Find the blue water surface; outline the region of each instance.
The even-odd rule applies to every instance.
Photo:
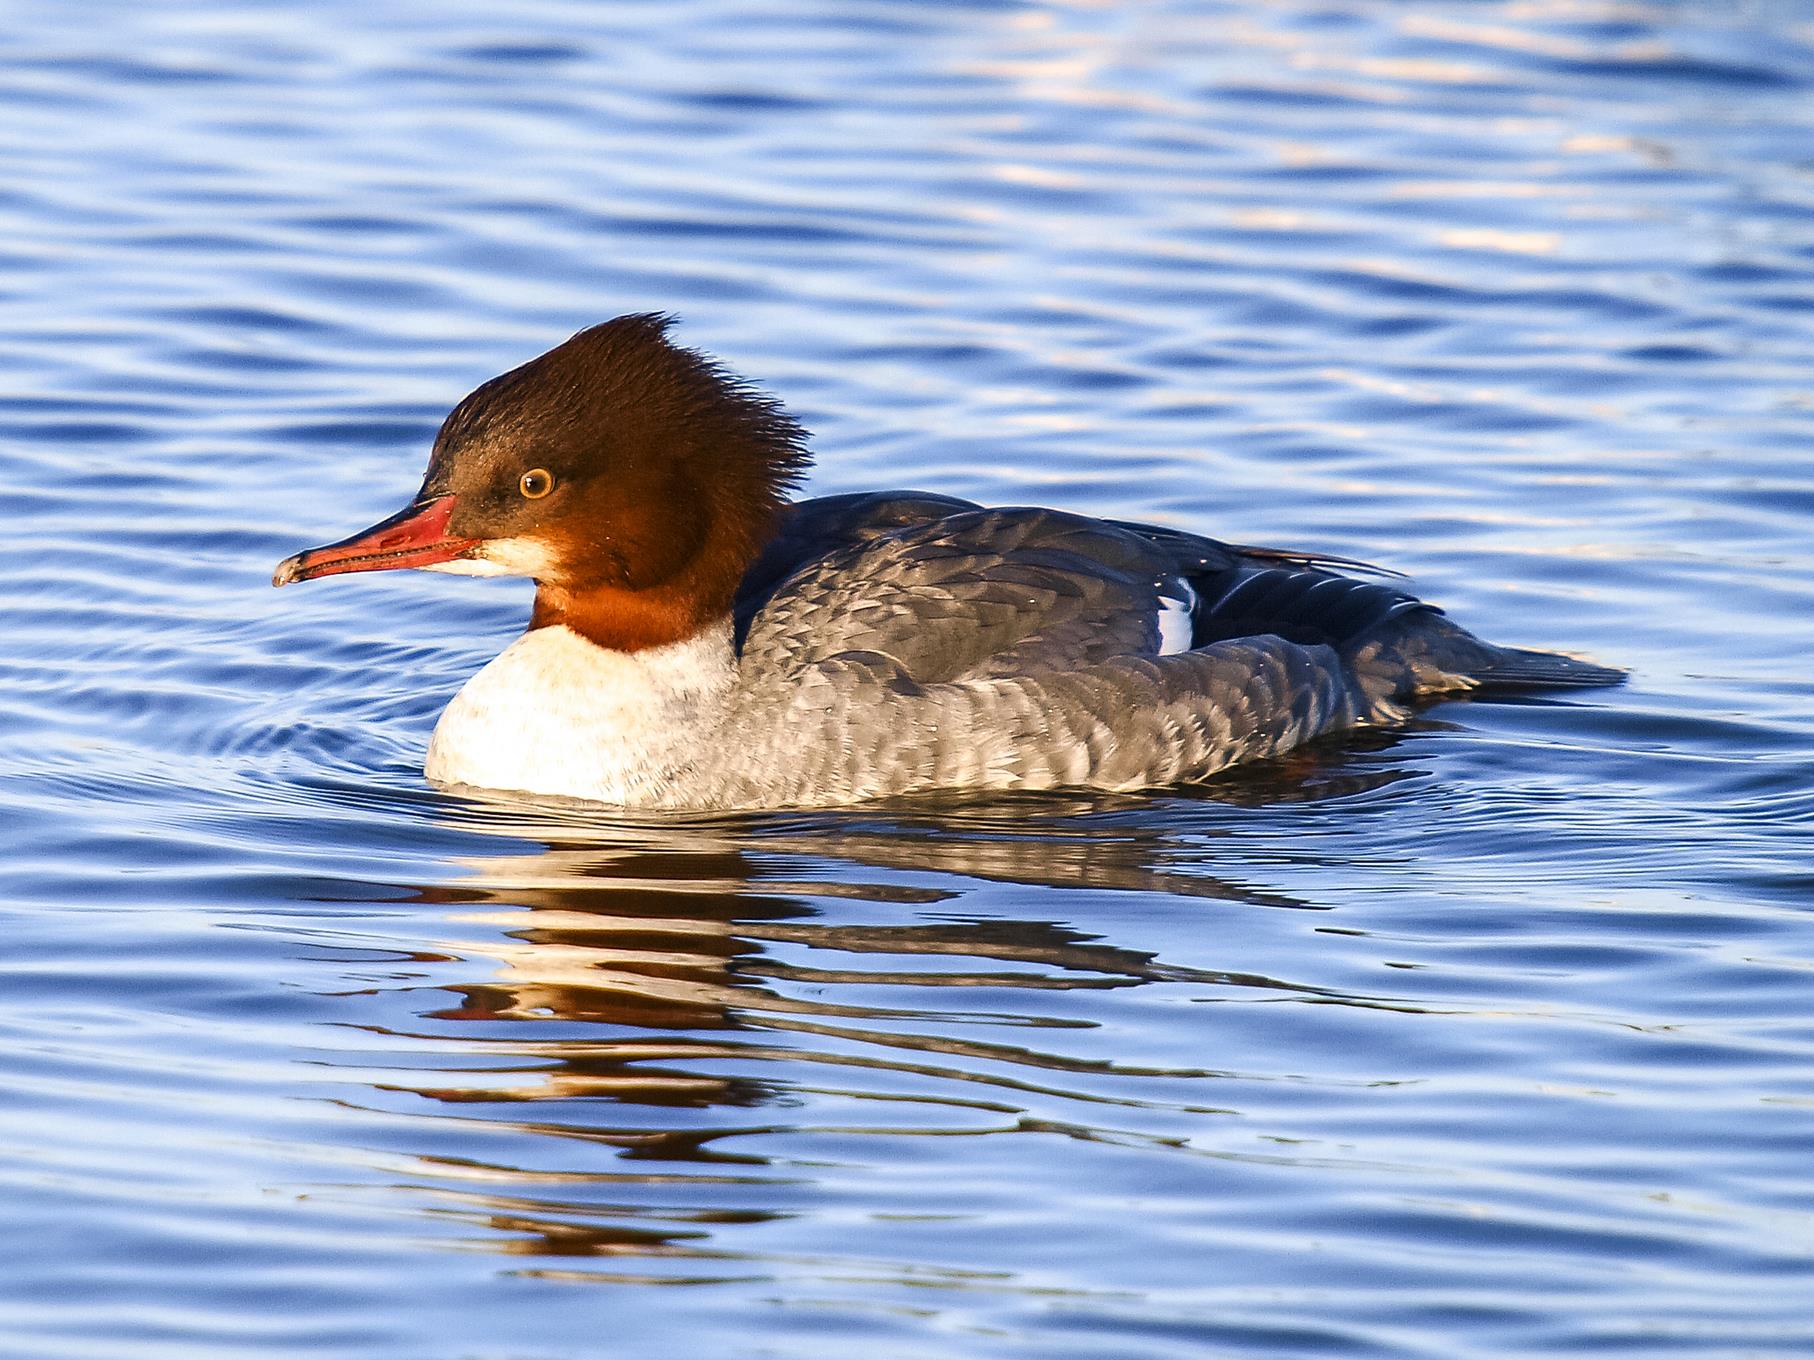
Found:
[[[1814,10],[1782,0],[1329,0],[1018,3],[108,3],[15,0],[0,27],[0,1177],[0,1353],[12,1360],[589,1360],[593,1357],[1738,1357],[1814,1353]],[[271,592],[275,560],[388,514],[413,491],[438,419],[465,390],[597,319],[649,308],[783,398],[817,434],[816,492],[902,485],[1135,518],[1384,562],[1496,642],[1563,648],[1633,669],[1628,686],[1545,702],[1447,703],[1413,722],[1163,796],[944,800],[841,812],[657,820],[446,796],[418,773],[439,706],[523,624],[527,586],[400,573]]]

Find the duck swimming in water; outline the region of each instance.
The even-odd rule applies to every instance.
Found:
[[[1556,654],[1488,645],[1396,586],[1343,574],[1344,559],[1236,546],[1175,530],[1036,508],[987,508],[942,495],[898,491],[789,500],[809,461],[805,432],[777,402],[668,336],[670,317],[642,313],[597,325],[466,396],[441,425],[421,489],[407,508],[365,531],[281,562],[273,584],[393,567],[534,578],[538,586],[528,630],[467,683],[437,722],[424,771],[433,783],[577,798],[622,806],[702,810],[839,804],[935,790],[1137,789],[1198,781],[1232,764],[1277,755],[1329,731],[1400,721],[1418,699],[1466,690],[1613,684],[1623,673]]]

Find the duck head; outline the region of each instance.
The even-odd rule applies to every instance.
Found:
[[[808,466],[804,431],[780,406],[708,358],[668,340],[669,316],[638,313],[591,327],[523,366],[481,385],[452,410],[436,437],[423,486],[405,509],[347,539],[292,555],[277,566],[275,586],[334,574],[412,567],[479,575],[525,575],[539,585],[530,628],[563,623],[602,646],[627,651],[679,641],[729,613],[738,582],[771,536],[789,492]]]

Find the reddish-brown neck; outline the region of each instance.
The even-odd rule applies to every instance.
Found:
[[[664,587],[639,592],[604,586],[579,592],[545,584],[539,585],[529,626],[530,630],[562,624],[607,650],[632,652],[682,641],[729,613],[728,600],[719,608],[704,607],[699,599],[682,589]]]
[[[564,625],[606,649],[629,652],[676,643],[729,616],[740,581],[773,530],[774,515],[746,502],[737,517],[715,514],[705,508],[689,533],[681,533],[682,522],[674,521],[663,541],[674,548],[691,537],[694,547],[664,578],[638,586],[635,565],[652,560],[650,553],[639,555],[627,570],[622,554],[608,550],[592,555],[615,565],[577,580],[539,581],[529,629]]]

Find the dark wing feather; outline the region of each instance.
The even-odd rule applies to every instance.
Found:
[[[777,533],[742,580],[733,607],[736,644],[741,648],[752,620],[782,583],[804,566],[899,530],[937,520],[956,513],[980,509],[974,503],[938,494],[896,491],[835,495],[794,503],[787,508]]]
[[[1359,581],[1315,567],[1271,565],[1271,559],[1257,563],[1249,557],[1232,570],[1200,578],[1194,641],[1199,646],[1211,642],[1270,633],[1300,643],[1330,645],[1340,651],[1394,619],[1414,613],[1438,614],[1442,611],[1394,587],[1374,582]]]
[[[800,666],[852,651],[888,658],[899,674],[921,684],[1073,669],[1121,657],[1156,654],[1161,597],[1190,600],[1189,575],[1230,570],[1241,560],[1232,551],[1208,539],[1185,536],[1160,541],[1110,522],[1044,509],[982,509],[937,497],[905,496],[830,498],[800,505],[780,548],[751,574],[740,608],[746,653],[763,665]],[[813,551],[814,535],[827,550]]]
[[[1387,583],[1352,579],[1327,568],[1339,559],[1231,545],[1174,529],[1095,519],[1044,509],[984,509],[954,498],[906,492],[820,498],[792,506],[780,534],[746,578],[736,605],[737,637],[747,662],[772,675],[856,655],[871,672],[916,685],[1062,673],[1159,653],[1161,605],[1179,600],[1190,606],[1192,650],[1269,636],[1305,647],[1328,647],[1369,704],[1390,705],[1415,694],[1485,684],[1606,684],[1620,674],[1545,654],[1492,647],[1452,623],[1438,609]]]

